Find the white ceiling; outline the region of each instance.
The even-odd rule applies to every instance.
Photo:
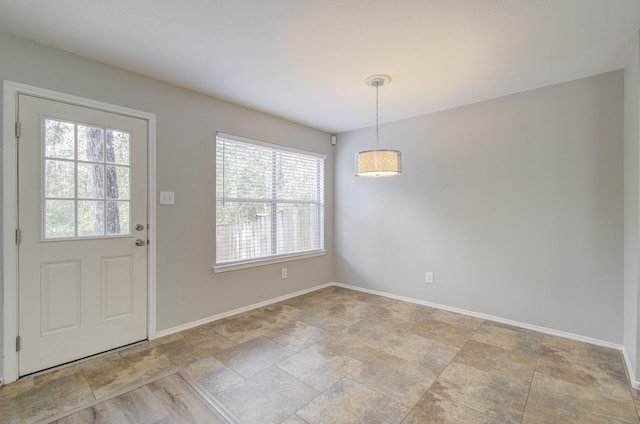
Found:
[[[640,0],[71,0],[0,0],[0,30],[245,106],[334,133],[370,126],[375,123],[375,90],[364,83],[367,76],[381,73],[391,75],[392,83],[380,89],[380,122],[392,121],[622,68],[627,58],[630,38],[640,27]]]

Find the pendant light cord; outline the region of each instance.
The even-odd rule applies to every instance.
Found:
[[[379,107],[379,84],[376,84],[376,150],[380,149],[379,148],[379,111],[378,113]]]

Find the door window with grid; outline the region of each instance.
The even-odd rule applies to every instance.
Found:
[[[44,118],[43,126],[43,240],[82,237],[110,237],[130,234],[130,186],[131,182],[130,145],[130,132],[98,127],[80,123],[64,121],[52,118]]]
[[[300,151],[225,134],[218,132],[216,142],[216,266],[253,262],[274,258],[279,258],[323,251],[324,245],[324,155]]]

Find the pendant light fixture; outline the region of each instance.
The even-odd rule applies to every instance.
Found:
[[[402,159],[400,151],[394,150],[379,149],[379,128],[378,109],[379,87],[390,82],[391,78],[386,75],[375,75],[366,79],[366,84],[376,88],[376,139],[375,150],[362,151],[355,154],[355,175],[359,177],[372,178],[376,178],[396,176],[402,174]]]

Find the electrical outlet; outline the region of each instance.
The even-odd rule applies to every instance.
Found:
[[[164,191],[160,191],[160,195],[159,202],[161,204],[169,205],[173,205],[174,203],[174,192]]]
[[[425,282],[429,284],[433,284],[434,281],[433,276],[433,272],[426,272],[425,275]]]
[[[287,268],[282,268],[281,273],[281,277],[282,279],[286,279],[287,277]]]

